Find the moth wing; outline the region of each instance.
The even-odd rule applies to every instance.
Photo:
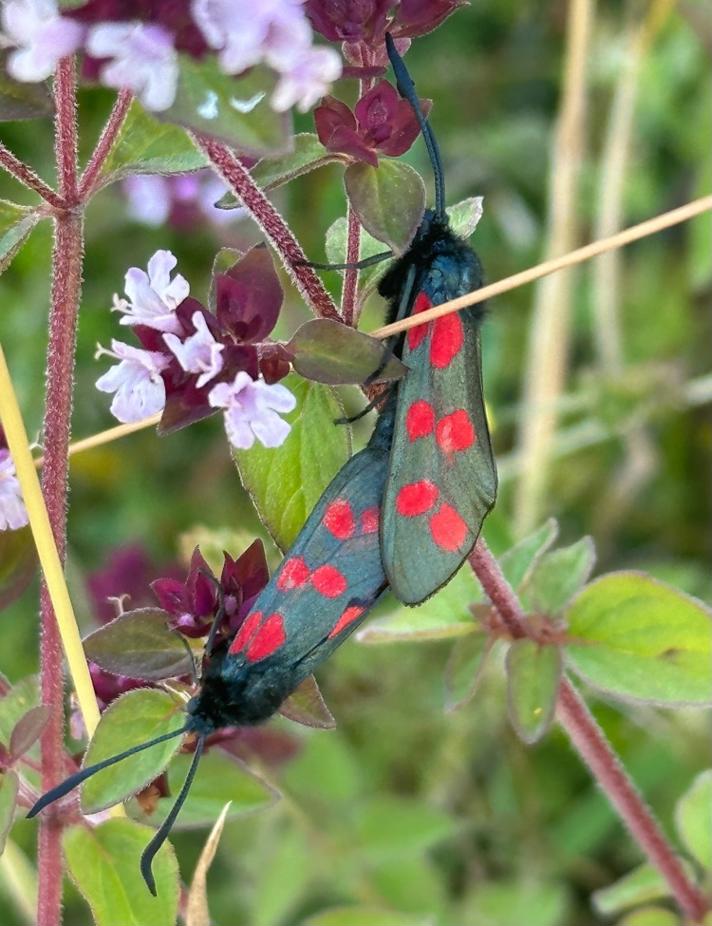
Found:
[[[382,550],[385,572],[396,596],[406,604],[417,604],[433,594],[451,578],[475,544],[484,519],[495,502],[497,479],[483,400],[479,322],[478,313],[450,314],[430,324],[411,329],[405,338],[402,359],[410,370],[399,386],[394,439],[383,505]]]

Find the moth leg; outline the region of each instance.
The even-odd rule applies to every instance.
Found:
[[[327,263],[304,260],[295,261],[295,266],[307,266],[313,269],[320,270],[359,270],[368,268],[393,257],[393,251],[388,251],[380,252],[367,258],[355,262],[345,263]]]

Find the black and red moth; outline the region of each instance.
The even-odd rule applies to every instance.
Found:
[[[198,694],[188,702],[186,723],[182,728],[140,744],[96,764],[84,768],[41,797],[29,811],[30,818],[99,771],[170,738],[192,733],[196,738],[194,756],[184,784],[170,812],[142,854],[141,871],[150,891],[155,895],[155,881],[151,869],[154,856],[167,837],[189,792],[208,735],[224,727],[259,724],[269,718],[292,692],[356,629],[381,593],[387,588],[379,547],[379,522],[395,413],[395,396],[391,396],[379,419],[367,447],[350,459],[339,471],[321,497],[289,551],[233,637],[212,648],[210,634],[206,648],[205,664]]]
[[[497,478],[483,401],[480,328],[485,314],[482,304],[407,330],[399,352],[409,371],[399,384],[395,426],[381,521],[381,539],[384,570],[394,594],[407,605],[420,603],[449,581],[472,549],[496,497]],[[389,35],[385,38],[400,94],[410,102],[421,128],[435,175],[436,209],[427,209],[409,249],[396,261],[380,282],[379,293],[391,301],[388,322],[410,316],[479,288],[483,281],[481,263],[472,249],[451,231],[445,209],[443,174],[437,142],[421,111],[414,85]]]

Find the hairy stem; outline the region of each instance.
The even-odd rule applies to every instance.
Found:
[[[292,280],[307,303],[318,316],[340,320],[341,316],[314,270],[307,265],[306,255],[284,220],[260,188],[256,185],[249,172],[241,163],[236,155],[225,145],[206,136],[190,134],[197,147],[207,155],[214,167],[241,201],[280,256]]]
[[[48,185],[26,164],[15,156],[5,145],[0,142],[0,166],[21,183],[35,192],[53,207],[62,209],[64,205],[62,198]]]
[[[341,310],[343,319],[346,324],[353,327],[355,322],[355,309],[358,275],[358,269],[350,268],[345,271],[342,290]],[[345,259],[347,263],[354,264],[359,260],[360,246],[360,235],[361,227],[357,216],[349,203],[347,213],[347,250]]]
[[[701,920],[708,907],[705,898],[687,876],[652,812],[635,787],[603,732],[570,682],[564,677],[560,685],[557,709],[557,718],[584,762],[641,849],[666,880],[672,895],[683,913],[697,923]],[[470,565],[512,636],[519,638],[528,635],[527,620],[518,599],[484,541],[480,538],[470,557]]]
[[[45,415],[43,425],[44,460],[42,486],[50,521],[60,557],[64,558],[66,541],[67,469],[77,317],[82,273],[83,231],[81,215],[67,210],[56,217],[52,262],[52,285],[46,377]],[[64,731],[62,647],[58,628],[48,592],[43,582],[41,593],[41,631],[40,654],[42,702],[49,708],[49,719],[41,737],[42,787],[46,790],[56,785],[64,773],[63,735]],[[77,188],[76,80],[74,58],[60,61],[55,77],[54,90],[56,107],[55,128],[55,145],[60,192],[65,202],[76,202]],[[62,864],[61,859],[61,822],[50,812],[40,822],[38,853],[39,884],[37,926],[57,926],[61,921]]]
[[[84,202],[91,196],[95,189],[97,178],[116,139],[124,122],[133,98],[131,91],[123,89],[119,92],[93,153],[81,177],[79,184],[79,197]]]

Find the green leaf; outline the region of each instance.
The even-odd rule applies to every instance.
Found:
[[[474,632],[456,641],[451,652],[445,671],[445,708],[449,713],[469,703],[474,696],[481,680],[494,642],[491,636],[483,632]]]
[[[572,922],[565,918],[567,910],[567,899],[565,890],[560,884],[540,882],[520,878],[516,880],[484,883],[478,884],[472,893],[471,900],[467,905],[463,921],[478,926],[536,926],[567,926]]]
[[[37,559],[36,550],[29,526],[14,530],[8,530],[0,531],[0,609],[4,608],[18,598],[24,591],[37,571]]]
[[[284,717],[303,725],[319,729],[332,729],[336,728],[336,722],[324,700],[315,678],[310,674],[280,706],[279,711]]]
[[[400,798],[392,796],[379,796],[360,806],[356,822],[356,831],[359,844],[370,859],[377,860],[400,856],[418,855],[434,845],[450,837],[457,831],[459,824],[446,813],[421,800]]]
[[[544,554],[552,545],[558,534],[558,522],[551,517],[544,525],[530,535],[520,541],[504,553],[499,560],[499,564],[506,578],[516,592],[528,578]]]
[[[17,802],[17,795],[19,787],[19,780],[17,774],[10,769],[0,773],[0,857],[4,851],[8,835],[13,824]]]
[[[22,206],[6,200],[0,200],[0,274],[6,269],[22,246],[34,227],[42,217],[36,207],[30,207]]]
[[[698,775],[690,788],[679,800],[675,809],[675,823],[679,837],[692,856],[707,870],[712,869],[712,770],[706,770]]]
[[[0,698],[0,743],[9,745],[12,733],[16,725],[27,712],[38,705],[40,697],[38,680],[36,676],[30,676],[14,684],[7,694]]]
[[[138,101],[134,100],[131,104],[125,120],[102,168],[100,176],[102,184],[107,184],[135,174],[170,174],[194,171],[207,166],[208,161],[204,154],[198,151],[183,128],[169,123],[163,123],[147,113]]]
[[[266,448],[257,444],[247,451],[235,451],[234,456],[243,485],[250,495],[260,517],[278,546],[285,551],[291,545],[320,496],[350,455],[350,435],[347,427],[333,424],[336,419],[343,416],[343,411],[333,391],[328,387],[291,375],[282,382],[294,395],[297,401],[296,409],[284,418],[291,424],[291,430],[285,442],[279,448]]]
[[[49,719],[49,708],[43,704],[32,708],[20,718],[11,733],[9,747],[10,754],[13,760],[23,756],[34,744],[40,736]]]
[[[591,574],[595,561],[595,548],[591,537],[584,537],[576,543],[543,555],[533,567],[530,575],[521,591],[522,603],[526,611],[533,611],[552,616],[558,615],[585,584]]]
[[[300,133],[293,138],[294,149],[286,154],[271,158],[264,158],[250,170],[253,180],[265,191],[270,191],[283,185],[298,177],[325,165],[337,161],[343,161],[343,156],[327,151],[314,133]],[[227,191],[215,205],[219,209],[234,209],[241,207],[241,200],[231,191]]]
[[[483,197],[469,197],[446,209],[452,231],[459,237],[467,239],[473,234],[483,214]]]
[[[300,326],[287,345],[287,349],[294,354],[293,364],[296,371],[306,378],[330,385],[357,384],[398,380],[406,373],[406,367],[391,351],[385,343],[335,320],[329,319],[313,319]],[[375,379],[369,379],[376,373]]]
[[[591,684],[621,699],[650,702],[668,706],[683,704],[708,704],[712,702],[712,626],[709,609],[699,601],[640,573],[620,572],[602,577],[585,588],[572,604],[568,613],[567,661],[578,674]]]
[[[241,816],[272,806],[279,797],[279,792],[245,767],[237,760],[220,751],[211,751],[202,758],[195,780],[174,828],[187,829],[213,825],[227,802],[231,804],[226,820],[236,819]],[[155,809],[149,815],[134,799],[127,805],[131,817],[156,827],[161,824],[170,810],[188,771],[193,755],[179,754],[168,768],[169,797],[160,798]]]
[[[595,891],[591,897],[592,903],[597,912],[603,916],[610,916],[621,912],[633,906],[668,897],[670,893],[669,886],[658,870],[646,862],[632,870],[609,886]]]
[[[167,692],[151,689],[138,689],[126,693],[113,702],[103,714],[84,758],[83,767],[87,767],[162,734],[181,729],[185,723],[185,713],[180,702]],[[99,772],[84,783],[81,794],[81,806],[84,813],[95,813],[119,802],[143,788],[162,772],[181,744],[181,736],[176,737],[128,758],[117,765]]]
[[[192,662],[182,637],[167,625],[168,614],[160,608],[144,608],[127,612],[87,636],[83,642],[86,656],[108,672],[146,680],[158,680],[188,674],[192,668]]]
[[[553,719],[562,669],[561,649],[552,645],[541,646],[533,640],[521,639],[512,643],[507,653],[506,662],[508,685],[508,704],[510,719],[516,732],[525,743],[532,744],[538,741],[548,730]]]
[[[283,827],[269,832],[268,838],[260,840],[252,849],[253,855],[258,852],[253,875],[253,888],[250,906],[252,922],[261,926],[282,926],[295,921],[287,915],[296,908],[315,873],[313,846],[309,840],[309,835],[301,829]]]
[[[225,74],[220,68],[214,55],[208,56],[198,61],[181,54],[179,79],[175,102],[169,109],[159,115],[162,120],[179,123],[193,130],[216,138],[238,149],[241,153],[259,157],[271,153],[278,154],[288,150],[291,132],[291,120],[288,115],[275,112],[271,106],[269,100],[277,80],[275,73],[264,66],[253,67],[240,77]]]
[[[153,871],[156,884],[157,898],[150,894],[140,874],[139,865],[142,853],[153,834],[150,829],[127,819],[113,819],[94,827],[76,825],[66,830],[63,837],[63,848],[70,877],[91,908],[95,926],[174,926],[178,911],[179,890],[178,867],[173,849],[169,843],[164,843],[153,861]]]
[[[682,923],[678,915],[667,909],[656,907],[648,907],[635,911],[629,914],[620,921],[616,926],[682,926]]]
[[[310,917],[303,922],[302,926],[432,926],[433,920],[429,918],[424,918],[412,913],[402,913],[371,906],[342,906],[332,908]]]
[[[46,82],[24,82],[16,81],[7,74],[6,62],[9,52],[3,49],[0,53],[0,121],[8,121],[32,119],[44,117],[51,115],[54,109],[52,95]]]
[[[389,245],[397,255],[403,253],[411,241],[422,218],[425,206],[425,188],[422,180],[414,169],[399,161],[381,160],[377,168],[362,162],[349,165],[344,173],[344,181],[349,201],[363,227],[373,236]]]

